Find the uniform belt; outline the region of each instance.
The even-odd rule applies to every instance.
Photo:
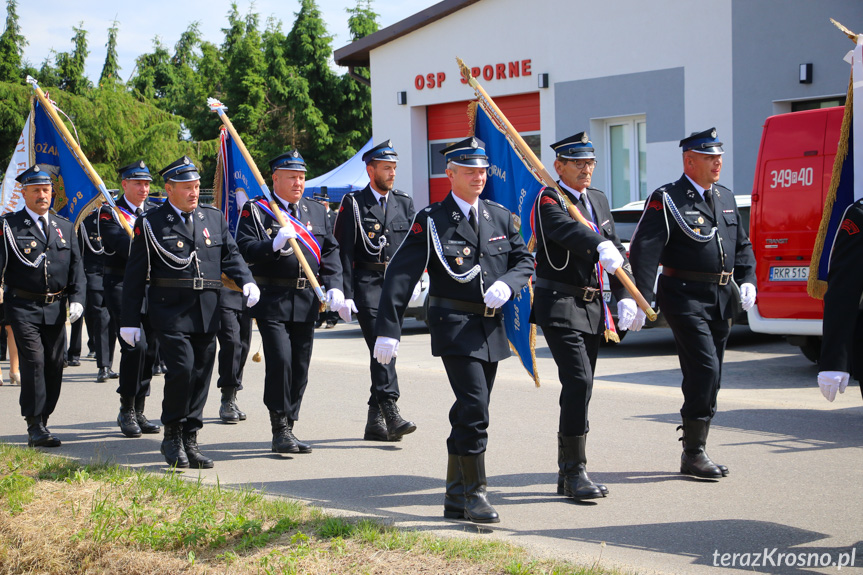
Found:
[[[39,293],[31,292],[17,288],[10,288],[10,296],[46,304],[50,304],[60,300],[60,299],[66,295],[64,290],[54,293]]]
[[[721,285],[727,285],[733,275],[733,269],[731,272],[711,273],[699,272],[680,270],[666,266],[663,266],[662,274],[670,277],[674,277],[682,280],[703,282]]]
[[[381,271],[385,272],[387,267],[388,263],[374,262],[358,262],[354,261],[354,269],[362,269],[374,271]]]
[[[220,289],[224,286],[221,280],[213,280],[201,278],[150,278],[150,286],[158,287],[179,288],[190,288],[195,290],[214,289]]]
[[[429,307],[439,307],[481,315],[485,317],[494,317],[499,310],[496,308],[491,308],[479,303],[468,302],[435,296],[429,296]]]
[[[268,277],[254,276],[255,282],[260,286],[270,286],[285,287],[302,290],[311,287],[308,278],[272,278]]]
[[[120,268],[105,266],[103,270],[103,274],[110,275],[114,275],[122,277],[125,275],[125,268]]]
[[[580,287],[543,278],[537,278],[536,287],[562,292],[579,298],[586,302],[592,302],[600,292],[599,288],[587,287]]]

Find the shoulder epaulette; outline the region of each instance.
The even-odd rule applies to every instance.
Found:
[[[717,183],[713,185],[716,186],[714,187],[720,188],[729,192],[733,193],[730,189],[723,185],[718,183]]]
[[[484,199],[485,203],[490,206],[494,206],[505,210],[509,212],[510,210],[501,204],[488,199]]]
[[[214,206],[207,204],[199,204],[199,208],[209,209],[217,211],[221,213],[220,209]]]
[[[410,197],[407,193],[400,190],[394,189],[390,191],[392,193],[399,196],[404,197],[410,198]]]
[[[71,223],[69,219],[56,213],[56,212],[51,211],[52,218],[56,218]]]

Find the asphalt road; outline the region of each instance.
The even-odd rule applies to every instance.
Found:
[[[217,461],[214,469],[199,472],[205,482],[258,487],[269,493],[301,499],[340,513],[372,517],[404,527],[431,531],[448,536],[493,537],[527,547],[537,555],[619,567],[638,573],[825,573],[863,572],[863,401],[856,385],[829,404],[815,386],[816,367],[780,338],[752,334],[744,327],[735,327],[726,357],[722,390],[708,445],[710,457],[730,467],[731,475],[719,481],[696,480],[679,475],[680,373],[670,332],[661,328],[628,335],[621,345],[602,348],[591,407],[588,468],[593,478],[609,485],[609,498],[579,505],[556,494],[557,371],[541,336],[536,349],[542,386],[536,389],[514,357],[501,363],[492,400],[487,461],[490,496],[503,521],[482,527],[442,518],[449,407],[453,399],[440,360],[431,356],[428,333],[415,320],[408,320],[398,362],[402,393],[400,409],[419,429],[398,444],[362,441],[368,393],[368,355],[356,323],[318,331],[309,382],[296,435],[314,446],[312,455],[273,455],[267,412],[262,402],[264,363],[249,362],[239,402],[250,418],[237,426],[218,422],[219,395],[214,382],[206,410],[207,424],[198,437],[203,450]],[[49,424],[64,446],[51,452],[87,460],[111,460],[133,467],[161,471],[160,436],[123,439],[115,423],[118,405],[115,383],[95,384],[96,362],[86,359],[81,367],[67,369],[61,401]],[[0,386],[0,442],[26,443],[25,425],[17,405],[18,387]],[[158,418],[163,379],[157,376],[147,415]],[[813,564],[847,562],[853,551],[856,568],[817,567]],[[197,479],[198,470],[185,475]]]

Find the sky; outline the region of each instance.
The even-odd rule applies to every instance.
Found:
[[[95,84],[99,79],[106,55],[107,31],[115,19],[119,22],[118,51],[121,78],[125,81],[133,74],[136,56],[152,51],[154,37],[158,35],[170,51],[191,22],[199,21],[203,39],[218,45],[222,43],[232,0],[150,0],[141,3],[111,0],[80,0],[71,2],[67,0],[19,0],[17,9],[23,34],[29,43],[24,52],[25,60],[38,69],[52,48],[58,52],[71,52],[73,27],[82,22],[88,33],[88,47],[90,51],[86,64],[86,74]],[[272,16],[281,21],[283,33],[289,32],[300,8],[300,0],[235,0],[240,14],[245,16],[251,9],[259,14],[260,30],[265,29],[267,18]],[[347,8],[356,7],[356,0],[316,0],[329,32],[333,37],[332,48],[337,49],[350,43]],[[372,0],[371,7],[379,16],[378,21],[382,29],[435,4],[440,0]],[[5,1],[0,14],[0,27],[5,21]]]

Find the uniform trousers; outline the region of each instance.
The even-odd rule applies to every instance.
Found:
[[[19,321],[10,322],[17,345],[20,365],[21,387],[19,400],[22,417],[48,416],[53,413],[60,395],[66,339],[65,323],[49,325]]]
[[[376,337],[374,333],[378,310],[373,308],[360,307],[356,315],[364,338],[370,351],[370,364],[371,384],[368,405],[376,405],[388,399],[397,400],[400,396],[398,381],[395,367],[396,361],[395,357],[388,365],[383,365],[375,359],[373,353]]]
[[[105,303],[104,290],[87,290],[85,311],[84,316],[87,323],[88,336],[93,342],[91,350],[95,352],[96,363],[99,368],[110,368],[113,361],[113,354],[117,333],[110,319],[110,315]]]
[[[559,379],[562,385],[559,401],[560,408],[559,431],[565,437],[585,435],[589,430],[588,408],[592,393],[594,372],[602,334],[592,334],[569,328],[543,326],[542,330],[550,351],[558,369]]]
[[[77,321],[70,323],[70,333],[68,341],[68,346],[66,354],[66,358],[69,360],[80,359],[82,347],[82,333],[85,322],[85,318],[82,316]],[[88,328],[88,347],[91,342],[91,338],[89,336],[90,332]]]
[[[265,371],[264,402],[270,412],[284,413],[290,421],[297,421],[302,400],[308,380],[308,372],[313,344],[315,326],[314,322],[300,322],[265,319],[257,319],[258,328],[262,341],[266,365]]]
[[[203,427],[203,410],[206,402],[216,354],[216,333],[192,333],[157,331],[156,336],[159,342],[159,351],[167,369],[165,376],[164,393],[161,420],[164,425],[181,424],[185,433],[197,432]]]
[[[242,389],[242,375],[249,351],[252,329],[252,318],[248,310],[236,310],[221,306],[220,311],[220,327],[218,333],[219,350],[218,355],[219,364],[218,371],[219,375],[217,383],[217,388],[231,388]]]
[[[666,314],[666,319],[674,336],[683,377],[682,388],[684,402],[680,412],[683,419],[709,421],[715,415],[725,347],[730,333],[731,319],[708,320],[693,314]]]
[[[155,336],[147,314],[141,314],[141,334],[140,339],[135,346],[130,346],[121,337],[119,341],[121,352],[117,393],[124,397],[144,397],[149,396],[153,367],[158,349]],[[115,282],[105,277],[105,294],[113,327],[118,334],[120,327],[123,282]]]
[[[441,357],[452,389],[457,399],[448,413],[452,431],[447,441],[448,454],[463,456],[478,455],[486,451],[488,435],[487,430],[489,423],[489,401],[496,374],[498,363],[486,361],[466,356],[446,355]]]

